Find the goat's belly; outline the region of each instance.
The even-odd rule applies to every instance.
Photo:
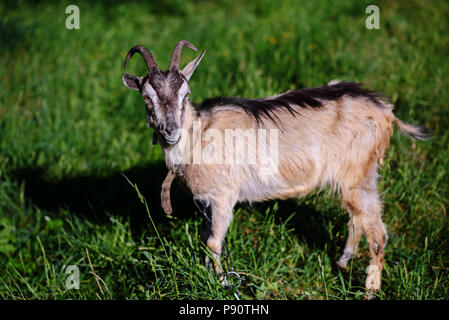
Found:
[[[282,200],[305,195],[313,190],[315,186],[303,185],[298,185],[293,187],[287,186],[280,176],[270,177],[269,181],[253,180],[241,185],[238,201],[241,202],[245,201],[254,202],[258,202],[268,200],[273,200],[278,199]]]

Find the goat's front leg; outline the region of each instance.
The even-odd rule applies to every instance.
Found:
[[[211,206],[212,212],[212,217],[211,221],[210,234],[207,240],[207,245],[211,252],[211,254],[214,260],[213,263],[214,268],[217,273],[221,273],[223,271],[221,266],[220,257],[222,250],[223,241],[232,219],[232,212],[233,204],[229,201],[222,200],[220,201],[214,201]],[[210,262],[208,257],[206,257],[206,265]]]

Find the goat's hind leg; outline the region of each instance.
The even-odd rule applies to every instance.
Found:
[[[338,263],[339,266],[346,267],[348,260],[355,256],[358,248],[358,244],[363,232],[368,243],[371,257],[370,264],[367,270],[366,286],[371,298],[373,293],[380,289],[381,281],[381,273],[383,268],[384,256],[384,250],[387,239],[387,235],[385,227],[381,219],[382,208],[377,189],[374,183],[363,187],[349,188],[342,191],[342,203],[350,212],[349,233],[344,252]]]
[[[388,238],[385,226],[381,219],[381,208],[377,193],[371,194],[367,197],[375,198],[377,203],[377,209],[368,212],[363,218],[363,230],[368,243],[371,257],[370,264],[367,269],[366,288],[370,294],[369,298],[372,298],[372,292],[375,292],[379,290],[381,285],[381,274],[383,269],[384,257],[384,250]]]

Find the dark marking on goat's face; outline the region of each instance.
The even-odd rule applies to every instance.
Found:
[[[141,92],[146,104],[146,116],[148,125],[156,129],[159,136],[163,138],[164,142],[170,145],[176,144],[179,140],[181,136],[181,130],[184,119],[185,104],[189,94],[190,90],[188,82],[179,71],[175,70],[164,72],[155,69],[143,78],[141,84]]]
[[[125,86],[133,90],[139,91],[144,99],[146,104],[145,114],[148,126],[155,128],[155,133],[153,137],[153,143],[158,140],[166,146],[175,144],[180,140],[182,132],[182,128],[185,116],[185,108],[190,90],[188,82],[201,60],[205,53],[205,49],[200,55],[190,62],[182,70],[179,70],[179,61],[182,47],[186,46],[196,51],[198,50],[188,41],[180,40],[176,46],[173,52],[170,64],[169,71],[161,71],[158,66],[153,56],[149,50],[140,45],[135,46],[130,49],[124,63],[125,68],[134,53],[140,53],[143,57],[146,63],[148,70],[148,74],[144,77],[138,77],[128,73],[123,73],[122,80]]]

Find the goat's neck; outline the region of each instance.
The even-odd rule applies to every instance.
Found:
[[[194,122],[199,120],[199,116],[193,106],[189,101],[186,101],[185,106],[184,120],[182,128],[183,132],[179,141],[176,145],[163,147],[163,150],[166,164],[169,169],[180,171],[184,171],[187,163],[191,163],[192,142],[196,139],[192,139],[193,133],[193,126]]]

